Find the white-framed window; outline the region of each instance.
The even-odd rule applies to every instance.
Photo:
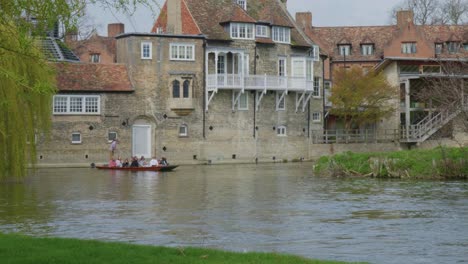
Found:
[[[362,44],[361,47],[361,54],[365,56],[369,56],[374,54],[374,45],[372,44]]]
[[[254,24],[246,23],[231,23],[230,25],[231,29],[230,32],[231,38],[236,39],[254,39],[255,36],[254,31]]]
[[[278,76],[287,76],[287,70],[286,57],[279,57],[278,60]]]
[[[56,115],[91,115],[100,115],[100,95],[55,95],[53,98],[53,114]]]
[[[314,87],[313,85],[314,89],[312,95],[315,97],[320,97],[321,78],[319,77],[314,77]]]
[[[292,63],[292,77],[298,77],[305,78],[306,76],[306,59],[304,58],[292,58],[291,65]]]
[[[277,91],[276,94],[276,111],[282,111],[286,110],[286,96],[284,96],[282,97],[283,92],[281,92]]]
[[[108,134],[108,142],[111,142],[115,139],[117,139],[117,132],[113,131],[109,131]]]
[[[447,43],[447,49],[449,53],[457,53],[459,49],[460,45],[460,44],[461,43],[452,41]]]
[[[345,45],[338,45],[339,54],[342,56],[349,56],[351,52],[351,45],[347,44],[343,44]]]
[[[248,94],[249,93],[245,92],[241,94],[239,98],[238,106],[238,110],[248,110]]]
[[[281,137],[287,136],[287,130],[286,126],[278,126],[276,129],[277,136],[283,136]]]
[[[82,143],[81,134],[80,132],[73,132],[71,135],[71,143],[74,144],[80,144]]]
[[[163,27],[157,27],[156,29],[156,33],[159,34],[163,34],[164,32],[164,31]]]
[[[187,137],[188,135],[188,126],[185,124],[183,124],[179,126],[179,137]]]
[[[142,42],[141,45],[141,59],[152,59],[152,43],[150,42]]]
[[[312,48],[310,56],[312,57],[314,61],[319,61],[320,55],[320,50],[319,46],[315,45],[313,45]]]
[[[256,36],[259,37],[263,37],[268,38],[269,36],[269,27],[265,25],[257,25],[256,28]]]
[[[170,60],[174,60],[191,61],[195,60],[195,46],[192,44],[175,43],[171,43],[170,46]]]
[[[308,81],[312,81],[313,79],[313,61],[309,59],[306,59],[306,80]]]
[[[440,54],[442,53],[443,49],[443,44],[441,43],[435,43],[435,54],[439,55]]]
[[[245,10],[247,10],[247,0],[236,0],[237,4],[243,8]]]
[[[401,44],[401,50],[402,54],[413,54],[417,53],[417,43],[415,42],[405,42]]]
[[[100,54],[98,53],[93,53],[91,54],[90,55],[90,62],[93,63],[100,63]]]
[[[313,112],[312,115],[312,121],[315,122],[321,122],[321,113],[319,112]]]
[[[226,61],[226,55],[224,54],[220,55],[218,55],[217,66],[217,72],[218,74],[222,74],[226,73],[226,66],[227,68]]]
[[[286,27],[282,27],[274,26],[272,28],[272,38],[274,42],[289,44],[291,43],[290,34],[290,28]]]

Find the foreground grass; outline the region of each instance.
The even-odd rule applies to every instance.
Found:
[[[413,150],[383,153],[356,153],[348,152],[330,157],[324,157],[320,158],[315,167],[315,171],[320,174],[324,174],[338,176],[363,175],[377,177],[410,178],[437,179],[468,179],[468,148],[451,148],[439,147],[431,150]]]
[[[36,238],[19,235],[5,234],[0,234],[0,263],[5,264],[19,263],[23,264],[25,263],[38,264],[43,263],[51,264],[55,263],[66,264],[84,263],[88,264],[117,263],[136,263],[140,264],[149,263],[191,263],[195,264],[200,263],[224,263],[228,264],[241,263],[290,263],[321,264],[344,263],[339,262],[312,260],[299,257],[269,253],[230,253],[217,250],[190,248],[173,248],[157,247],[116,243],[72,239],[50,238]]]

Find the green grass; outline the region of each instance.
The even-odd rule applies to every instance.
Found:
[[[225,264],[244,263],[266,263],[270,264],[279,263],[329,264],[342,262],[311,260],[294,256],[282,255],[271,253],[230,253],[218,250],[195,248],[174,248],[158,247],[105,242],[86,240],[54,238],[37,238],[13,234],[0,234],[0,263],[5,264],[29,263],[34,264],[73,264],[78,263],[95,264],[134,263],[142,264],[149,263],[175,263],[190,263],[194,264],[201,263],[205,264],[210,263],[221,263]]]
[[[320,174],[343,174],[343,177],[350,172],[354,172],[363,175],[368,175],[374,172],[371,167],[372,160],[391,161],[390,169],[403,177],[418,178],[438,178],[452,179],[450,178],[465,179],[468,177],[468,148],[451,148],[440,147],[430,150],[423,150],[419,149],[385,153],[358,153],[348,152],[328,157],[321,157],[318,161],[315,167],[315,171]],[[385,166],[379,175],[372,175],[376,177],[390,177],[390,176]]]

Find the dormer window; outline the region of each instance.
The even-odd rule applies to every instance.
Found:
[[[435,54],[437,54],[437,55],[442,53],[443,48],[443,44],[441,43],[435,43]]]
[[[269,36],[269,27],[265,25],[257,25],[256,28],[256,35],[257,37],[261,37],[268,38]]]
[[[230,32],[231,34],[231,38],[236,39],[254,39],[254,24],[242,23],[231,23],[231,28]]]
[[[236,0],[238,5],[240,6],[245,10],[247,10],[247,0]]]
[[[342,45],[338,45],[339,54],[342,56],[349,56],[351,51],[351,45],[349,44],[340,44]]]
[[[290,28],[284,27],[279,27],[276,26],[272,27],[272,34],[273,38],[272,38],[274,42],[289,44],[291,43],[290,38]]]
[[[465,51],[468,51],[468,43],[464,43],[463,46]]]
[[[361,47],[361,54],[364,56],[369,56],[374,54],[374,44],[362,44]]]
[[[401,53],[404,54],[413,54],[417,53],[417,43],[415,42],[405,42],[401,44]]]
[[[459,45],[460,46],[458,42],[454,42],[452,41],[447,43],[447,49],[449,53],[457,53],[459,49]]]

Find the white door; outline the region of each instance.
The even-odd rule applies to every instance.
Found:
[[[132,146],[132,150],[133,156],[138,156],[136,157],[144,156],[145,158],[149,158],[152,156],[151,149],[151,126],[149,125],[133,125],[132,130],[132,137],[133,141]]]

